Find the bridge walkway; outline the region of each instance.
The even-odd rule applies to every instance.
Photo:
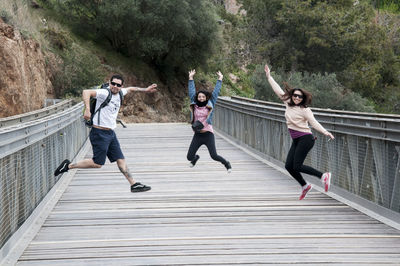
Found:
[[[152,186],[152,190],[144,193],[130,193],[128,184],[118,170],[117,165],[108,163],[101,169],[78,170],[67,188],[38,233],[30,243],[16,265],[247,265],[279,264],[284,265],[400,265],[400,231],[382,223],[316,190],[312,190],[305,200],[299,201],[299,186],[292,178],[247,153],[216,133],[217,152],[232,162],[233,172],[228,174],[221,163],[213,162],[204,146],[199,151],[200,159],[194,168],[189,168],[186,154],[193,133],[187,124],[133,124],[116,130],[130,168],[137,180]],[[85,156],[91,158],[90,150]]]

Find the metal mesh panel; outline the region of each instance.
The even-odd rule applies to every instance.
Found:
[[[77,117],[75,121],[55,133],[48,136],[44,134],[43,139],[34,143],[29,146],[0,159],[0,210],[1,214],[0,223],[0,249],[7,240],[24,222],[53,186],[58,180],[60,176],[54,177],[54,171],[60,162],[66,158],[73,159],[83,145],[88,135],[88,131],[81,119]]]
[[[364,128],[361,122],[356,129],[351,125],[354,118],[354,124],[359,123],[354,113],[350,119],[347,114],[329,114],[320,120],[324,126],[335,134],[335,141],[328,141],[328,138],[313,129],[313,133],[317,138],[314,147],[308,155],[305,163],[323,172],[328,171],[332,172],[333,178],[332,184],[379,205],[400,213],[400,161],[399,157],[400,151],[400,141],[395,141],[396,132],[399,133],[400,120],[395,121],[393,116],[388,119],[392,128],[388,129],[385,121],[376,121],[383,118],[371,118],[372,122],[382,125],[382,129],[375,127],[371,134],[367,124]],[[274,103],[270,109],[261,111],[262,108],[254,107],[256,103],[241,104],[236,101],[224,99],[217,103],[213,126],[217,129],[266,155],[267,157],[283,163],[285,160],[292,141],[288,132],[284,116],[284,106],[280,112]],[[340,121],[342,115],[346,117],[345,121],[350,125],[347,129],[345,124],[324,124],[323,120]],[[385,136],[390,136],[389,140],[385,140]],[[362,117],[365,121],[365,113]]]

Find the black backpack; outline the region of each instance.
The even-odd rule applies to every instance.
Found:
[[[88,127],[92,127],[94,115],[98,112],[98,124],[100,124],[100,114],[101,109],[108,105],[111,100],[112,96],[112,95],[111,91],[109,87],[109,83],[105,83],[94,88],[99,89],[105,89],[108,91],[108,95],[107,97],[101,104],[97,110],[95,110],[97,101],[97,99],[93,97],[90,98],[90,106],[91,118],[90,120],[86,120],[85,122]],[[120,101],[120,105],[122,106],[124,96],[121,90],[119,91]]]

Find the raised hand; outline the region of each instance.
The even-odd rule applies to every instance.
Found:
[[[157,91],[156,88],[157,88],[157,84],[153,84],[149,86],[148,86],[145,91],[149,93],[152,93]]]
[[[265,70],[264,68],[267,78],[270,76],[270,69],[266,63],[265,68]]]
[[[189,80],[193,80],[193,76],[197,73],[196,72],[193,68],[193,70],[190,70],[189,73]]]
[[[217,79],[222,81],[223,77],[222,73],[220,72],[222,71],[218,71],[217,73],[218,77],[219,78]]]

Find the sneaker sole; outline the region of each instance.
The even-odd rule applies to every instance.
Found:
[[[145,192],[151,190],[151,188],[144,188],[146,189],[134,190],[133,191],[131,190],[132,193]]]

